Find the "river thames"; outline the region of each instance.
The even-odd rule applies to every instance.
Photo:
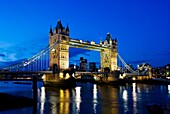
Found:
[[[48,87],[44,87],[42,86],[38,87],[38,99],[37,106],[33,107],[29,107],[18,109],[9,110],[1,111],[0,114],[149,114],[148,110],[147,109],[146,104],[151,103],[158,103],[165,106],[170,107],[170,85],[157,85],[135,84],[137,83],[128,84],[120,86],[104,85],[99,85],[88,83],[78,83],[75,88],[70,89],[66,88]],[[2,87],[1,85],[0,89],[0,93],[1,92],[9,93],[13,95],[25,96],[31,98],[32,98],[32,92],[31,87],[25,87],[21,86],[15,87]]]

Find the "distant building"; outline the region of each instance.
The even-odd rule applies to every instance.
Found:
[[[80,57],[80,71],[87,71],[87,59],[85,59],[82,57]]]
[[[153,77],[159,77],[157,78],[162,77],[170,77],[170,64],[165,65],[164,67],[160,67],[154,68],[152,69],[152,73]]]
[[[73,70],[78,71],[79,70],[79,66],[75,64],[71,64],[70,63],[69,68],[75,69]]]
[[[165,75],[169,77],[170,75],[170,64],[167,64],[165,67],[165,72],[166,74]]]
[[[96,72],[96,63],[94,62],[89,62],[89,71],[92,72]]]

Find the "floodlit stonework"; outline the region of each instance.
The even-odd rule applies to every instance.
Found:
[[[54,29],[50,28],[49,37],[49,41],[50,46],[51,46],[57,42],[59,43],[55,46],[55,48],[50,51],[50,68],[53,69],[55,68],[56,69],[61,71],[69,68],[69,47],[80,48],[97,51],[101,52],[100,53],[100,61],[101,71],[104,71],[104,68],[109,68],[111,72],[117,70],[117,39],[112,39],[112,36],[108,33],[104,42],[100,41],[100,44],[96,44],[94,41],[88,42],[90,41],[84,41],[76,39],[73,39],[69,37],[69,31],[68,24],[66,28],[63,27],[61,22],[62,21],[58,20],[57,25]]]

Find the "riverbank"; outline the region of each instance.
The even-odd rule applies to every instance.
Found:
[[[34,105],[34,100],[30,98],[19,96],[15,96],[5,93],[0,93],[0,111],[7,110],[15,109],[19,108],[30,107]]]

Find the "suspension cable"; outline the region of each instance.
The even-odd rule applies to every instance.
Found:
[[[139,74],[135,71],[128,65],[126,63],[119,54],[117,54],[120,60],[123,64],[131,73],[137,74]]]
[[[49,46],[45,49],[44,49],[37,54],[33,56],[30,58],[29,58],[21,63],[19,64],[17,64],[3,68],[1,69],[15,70],[16,69],[17,71],[17,69],[25,67],[30,64],[34,62],[36,62],[37,59],[40,59],[47,54],[49,53],[47,52],[50,52],[58,43],[58,41],[53,44],[54,45]]]

